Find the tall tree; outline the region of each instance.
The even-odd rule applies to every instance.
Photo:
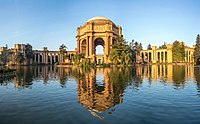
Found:
[[[116,65],[117,64],[121,64],[125,65],[126,63],[126,65],[132,62],[133,54],[133,52],[130,46],[129,44],[128,46],[128,42],[122,37],[118,37],[117,36],[116,41],[112,46],[112,49],[110,53],[109,58],[112,62],[112,63]]]
[[[5,65],[7,61],[8,52],[7,48],[6,50],[3,50],[0,55],[0,62]]]
[[[137,59],[137,56],[139,56],[140,52],[143,48],[141,43],[139,43],[136,41],[132,40],[132,43],[131,41],[130,46],[133,51],[133,61],[137,62],[136,61]]]
[[[174,41],[172,49],[172,58],[174,62],[183,62],[185,59],[185,47],[183,42],[175,41]]]
[[[25,56],[27,60],[27,64],[30,64],[30,60],[33,56],[32,46],[30,44],[26,44],[25,47]]]
[[[194,52],[194,60],[197,65],[199,65],[200,63],[200,35],[198,34],[196,38],[196,42]]]
[[[23,53],[17,53],[15,56],[15,61],[19,64],[23,63],[25,59]]]
[[[59,48],[61,54],[61,58],[63,62],[65,60],[67,56],[67,52],[66,49],[67,47],[63,44],[61,44]]]

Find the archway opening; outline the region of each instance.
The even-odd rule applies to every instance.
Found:
[[[104,62],[104,44],[105,44],[103,39],[101,38],[97,38],[96,40],[95,38],[94,45],[94,49],[95,47],[94,51],[96,64],[103,64]]]
[[[82,52],[85,56],[86,54],[86,40],[84,39],[81,43],[81,54]]]

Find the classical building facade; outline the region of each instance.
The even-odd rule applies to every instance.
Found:
[[[173,62],[172,55],[172,46],[171,44],[167,44],[167,48],[166,49],[162,49],[155,47],[157,46],[152,46],[152,48],[148,50],[141,50],[139,54],[139,56],[138,54],[136,60],[139,64],[139,62],[154,63],[171,63]],[[195,46],[190,47],[186,46],[185,47],[185,61],[183,62],[190,63],[194,63],[194,48]]]
[[[76,37],[77,43],[77,47],[76,49],[77,53],[82,53],[86,56],[85,57],[90,59],[91,63],[109,63],[109,55],[112,48],[112,43],[113,45],[115,41],[114,39],[118,36],[122,36],[122,29],[120,26],[116,26],[112,21],[107,18],[101,16],[97,16],[90,19],[83,25],[77,28],[77,33]],[[96,53],[96,47],[99,45],[103,46],[103,53],[104,51],[103,58],[101,54],[101,56],[97,56]],[[98,61],[97,59],[98,57]]]
[[[57,51],[51,51],[47,49],[49,48],[45,47],[44,46],[42,50],[32,50],[33,54],[33,56],[30,60],[30,64],[34,63],[33,62],[37,64],[50,65],[56,63],[61,63],[65,62],[65,59],[63,58],[64,54],[61,53],[61,49],[60,49]],[[7,49],[9,48],[5,47],[1,47],[0,50],[0,55],[2,51],[6,50],[8,51],[7,62],[8,65],[14,65],[19,64],[15,61],[15,57],[17,53],[22,53],[24,56],[25,60],[23,64],[25,65],[27,64],[27,60],[25,56],[25,49],[26,45],[24,44],[16,44],[15,43],[14,48]],[[76,52],[74,51],[67,51],[67,56],[68,56],[66,60],[71,61],[74,54],[76,54]]]

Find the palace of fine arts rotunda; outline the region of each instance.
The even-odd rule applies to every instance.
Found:
[[[122,28],[119,26],[118,26],[110,20],[108,18],[101,16],[95,16],[87,21],[86,23],[81,26],[77,28],[77,33],[76,37],[77,43],[77,47],[76,49],[77,53],[83,53],[85,56],[85,58],[89,58],[91,62],[92,63],[96,63],[100,64],[105,63],[109,63],[109,55],[112,48],[112,44],[114,44],[115,40],[116,37],[121,36],[122,36]],[[103,55],[97,55],[96,52],[96,48],[99,44],[100,45],[103,47]]]

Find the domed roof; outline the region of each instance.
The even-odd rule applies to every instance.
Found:
[[[108,18],[101,16],[95,16],[93,17],[87,21],[87,22],[95,20],[110,20]]]

